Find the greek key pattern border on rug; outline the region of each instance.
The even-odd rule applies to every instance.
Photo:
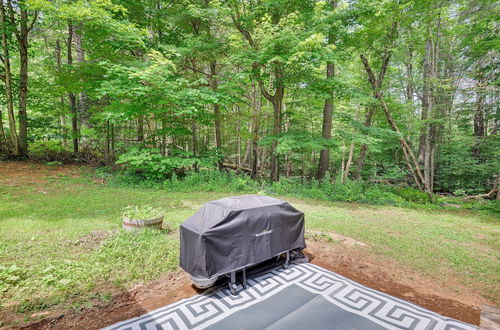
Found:
[[[158,309],[144,315],[109,326],[105,330],[188,329],[202,329],[216,323],[234,313],[262,301],[279,292],[290,285],[297,285],[312,293],[320,295],[334,305],[347,311],[363,317],[387,329],[405,329],[428,330],[432,329],[461,330],[476,329],[476,327],[440,315],[405,301],[366,287],[344,277],[311,264],[291,265],[288,269],[278,268],[259,276],[248,279],[246,290],[241,290],[237,296],[232,296],[227,286],[214,288],[204,293]]]

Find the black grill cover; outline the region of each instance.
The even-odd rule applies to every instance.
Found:
[[[256,195],[230,197],[208,202],[196,213],[180,225],[180,266],[192,276],[208,278],[214,275],[220,275],[262,262],[291,249],[305,248],[304,231],[304,214],[291,206],[288,202],[270,197]]]

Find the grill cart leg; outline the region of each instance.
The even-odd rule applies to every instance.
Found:
[[[247,287],[246,274],[246,268],[243,268],[242,272],[243,278],[243,282],[242,284],[244,289],[248,288]]]
[[[236,295],[237,293],[236,275],[236,272],[234,271],[230,273],[230,277],[229,288],[232,295]]]
[[[285,269],[289,268],[290,262],[290,254],[288,250],[286,253],[286,258],[285,262],[283,266]]]

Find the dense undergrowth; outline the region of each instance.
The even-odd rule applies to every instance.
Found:
[[[230,172],[220,172],[216,170],[202,170],[198,172],[189,172],[181,177],[174,174],[169,179],[159,180],[148,179],[137,173],[125,172],[112,172],[107,168],[99,168],[95,174],[98,178],[103,179],[113,186],[141,187],[146,188],[159,189],[171,192],[198,192],[251,193],[286,196],[301,198],[312,198],[321,200],[345,202],[354,202],[381,205],[388,205],[405,207],[444,208],[458,208],[482,211],[494,214],[500,214],[500,202],[492,200],[471,200],[465,201],[459,196],[447,196],[435,194],[433,204],[426,194],[414,188],[402,185],[379,184],[355,181],[348,181],[344,183],[333,180],[327,175],[322,181],[297,178],[282,178],[277,182],[261,179],[252,179],[247,175]]]

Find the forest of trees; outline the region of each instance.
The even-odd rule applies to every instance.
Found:
[[[329,178],[340,183],[355,180],[385,184],[406,183],[426,193],[483,194],[492,191],[498,183],[500,141],[498,135],[499,66],[498,9],[496,0],[212,0],[2,0],[0,7],[1,36],[0,99],[0,153],[10,159],[27,158],[49,161],[81,161],[99,165],[119,164],[156,173],[158,178],[207,167],[231,169],[274,181],[284,177],[296,177],[306,180]]]

